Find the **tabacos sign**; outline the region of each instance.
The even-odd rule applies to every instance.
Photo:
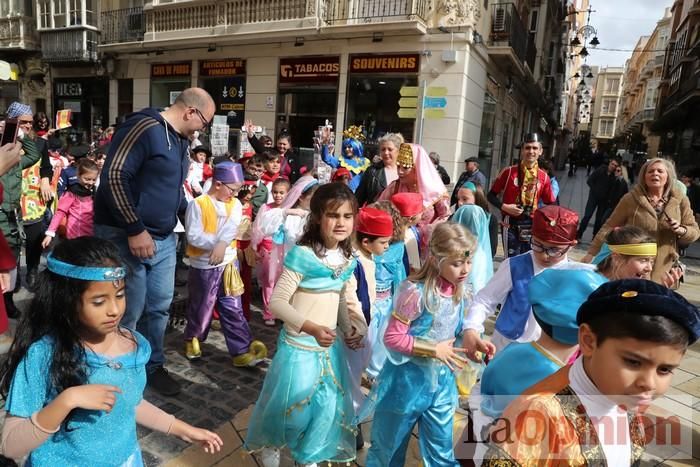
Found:
[[[350,55],[349,71],[352,73],[417,73],[419,70],[419,54],[392,54],[384,55],[362,54],[360,55]]]
[[[310,57],[284,58],[280,59],[279,79],[281,83],[318,82],[335,83],[338,81],[340,70],[340,58],[337,56],[326,56],[322,57]]]

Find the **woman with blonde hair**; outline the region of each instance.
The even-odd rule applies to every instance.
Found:
[[[674,165],[669,161],[658,157],[649,160],[641,167],[637,185],[628,193],[624,195],[608,219],[594,238],[583,261],[590,262],[599,251],[609,232],[616,227],[631,225],[639,227],[647,231],[656,239],[657,249],[656,259],[651,275],[652,280],[666,285],[669,281],[675,282],[680,275],[678,270],[679,248],[685,247],[700,237],[700,229],[695,220],[688,200],[676,186],[676,175]]]

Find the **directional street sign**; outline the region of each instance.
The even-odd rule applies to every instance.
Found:
[[[441,109],[446,107],[447,103],[447,99],[444,97],[424,97],[424,108],[428,109],[431,108]]]
[[[419,90],[418,86],[404,86],[400,88],[400,96],[403,97],[417,97],[419,92]]]
[[[445,109],[429,108],[424,110],[424,118],[429,119],[441,119],[445,117]]]
[[[417,106],[418,101],[417,97],[402,97],[399,101],[399,106],[403,108],[416,108]]]
[[[447,96],[448,91],[446,87],[438,86],[436,87],[428,87],[426,91],[426,96],[433,97],[442,97]]]
[[[409,119],[413,119],[417,118],[417,109],[415,108],[400,108],[397,113],[398,117],[401,118]]]
[[[399,110],[397,111],[398,118],[413,119],[417,118],[417,112],[419,88],[416,86],[404,86],[400,88]]]

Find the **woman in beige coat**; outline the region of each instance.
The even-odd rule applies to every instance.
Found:
[[[620,226],[633,225],[644,229],[657,238],[657,255],[651,277],[654,281],[669,286],[675,284],[682,274],[679,268],[673,268],[679,257],[678,249],[688,245],[700,237],[700,229],[696,222],[688,199],[676,186],[675,170],[671,162],[664,159],[654,158],[646,162],[641,168],[637,185],[628,193],[624,195],[606,222],[594,238],[583,261],[590,262],[599,251],[609,231]]]

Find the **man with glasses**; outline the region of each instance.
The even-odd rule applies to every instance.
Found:
[[[604,165],[597,168],[591,173],[587,180],[587,184],[590,188],[588,198],[581,223],[578,230],[577,238],[580,240],[588,226],[588,224],[594,213],[596,213],[592,237],[594,237],[602,226],[604,222],[605,212],[608,206],[608,197],[616,181],[615,171],[621,167],[621,160],[615,156],[609,162],[607,166]]]
[[[215,103],[209,94],[202,88],[190,88],[184,90],[167,110],[145,109],[131,115],[119,126],[114,134],[101,176],[100,185],[95,197],[95,235],[115,242],[129,265],[132,277],[127,280],[127,307],[122,323],[125,327],[135,328],[146,337],[153,349],[147,366],[148,385],[163,395],[170,396],[179,393],[179,385],[164,368],[163,338],[169,317],[169,310],[173,295],[176,263],[176,237],[173,230],[177,223],[177,213],[186,210],[183,186],[189,167],[189,138],[197,131],[205,131],[209,126],[215,113]]]
[[[549,205],[539,209],[533,214],[532,235],[530,242],[531,251],[505,259],[489,282],[476,295],[465,318],[463,326],[465,330],[464,346],[468,351],[467,356],[475,359],[474,350],[491,354],[504,348],[511,342],[529,342],[538,339],[541,330],[531,311],[528,286],[533,277],[548,268],[575,269],[594,269],[591,265],[570,261],[567,255],[568,251],[576,244],[576,236],[578,221],[577,213],[561,206]],[[484,330],[483,324],[487,318],[495,313],[499,304],[502,305],[490,343],[481,340],[480,335]]]
[[[543,146],[537,133],[526,134],[520,146],[520,163],[503,170],[494,182],[487,196],[489,202],[501,210],[503,227],[502,233],[504,252],[505,256],[510,257],[529,251],[533,215],[537,208],[540,201],[546,204],[552,204],[556,202],[556,198],[553,192],[550,179],[546,172],[538,167],[538,159],[543,155]]]

